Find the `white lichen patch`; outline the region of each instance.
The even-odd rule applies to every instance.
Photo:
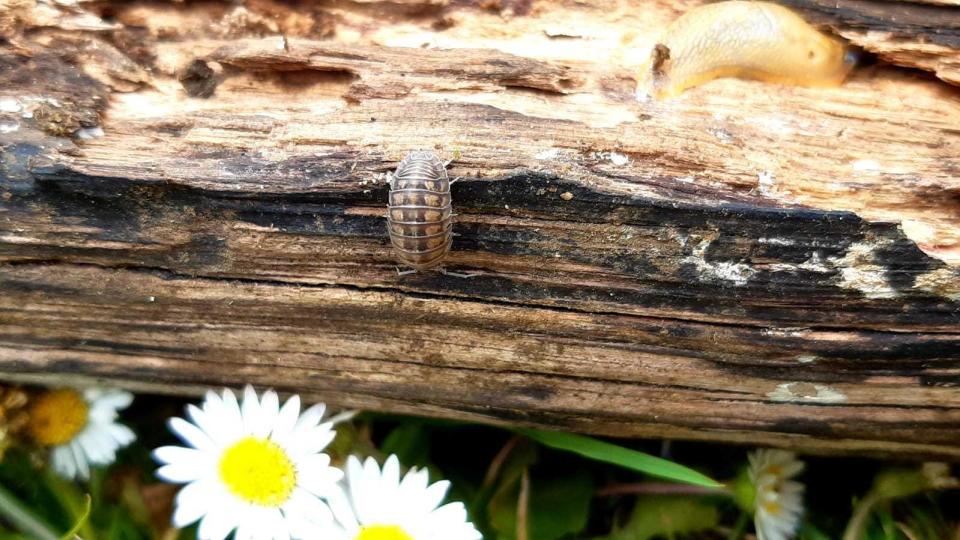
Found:
[[[960,270],[943,267],[917,276],[914,283],[913,288],[955,301],[960,301]]]
[[[785,402],[808,402],[829,404],[836,403],[841,403],[847,401],[847,396],[833,388],[822,384],[802,382],[781,383],[772,391],[767,393],[767,397],[774,401]]]
[[[14,98],[8,97],[0,97],[0,113],[16,113],[22,111],[22,106],[18,100]]]
[[[795,245],[797,241],[790,239],[771,237],[762,237],[758,239],[759,243],[765,244],[787,246]]]
[[[733,137],[731,133],[725,129],[721,128],[713,128],[708,130],[715,137],[722,142],[728,144],[733,142]]]
[[[604,160],[609,162],[616,166],[623,166],[630,162],[629,157],[623,154],[611,151],[609,152],[595,152],[591,153],[591,158],[597,160]]]
[[[84,128],[79,129],[75,132],[75,136],[79,139],[86,140],[103,137],[104,133],[103,129],[99,126],[94,126],[96,127]]]
[[[630,161],[628,156],[615,152],[610,152],[608,158],[613,165],[620,166],[626,165]]]
[[[802,270],[818,273],[830,273],[836,270],[824,263],[819,253],[813,252],[807,260],[801,263],[774,263],[763,265],[766,270],[781,272],[796,272]]]
[[[556,148],[549,148],[538,153],[534,157],[538,160],[554,160],[558,158],[560,154],[560,149]]]
[[[731,283],[737,286],[745,286],[757,271],[748,265],[743,263],[723,261],[717,262],[708,262],[705,258],[705,253],[711,242],[711,239],[704,239],[692,251],[691,255],[684,258],[681,262],[693,264],[696,268],[698,276],[701,281],[723,281]]]
[[[15,121],[0,121],[0,134],[4,134],[14,132],[19,130],[20,126],[19,122]]]
[[[893,287],[886,275],[886,269],[881,265],[876,264],[874,255],[877,248],[885,245],[889,241],[882,241],[878,243],[860,242],[851,244],[843,258],[832,257],[828,260],[839,273],[839,286],[859,291],[866,297],[872,299],[884,299],[897,297],[898,293]]]
[[[880,163],[875,160],[869,159],[860,159],[862,160],[857,160],[852,163],[852,169],[857,172],[869,172],[880,171],[881,169]]]
[[[782,117],[767,115],[769,116],[756,116],[751,119],[751,123],[757,126],[766,132],[771,134],[786,135],[792,134],[794,130],[789,121]]]
[[[817,361],[819,357],[815,355],[799,355],[796,359],[798,363],[807,364],[813,363]]]
[[[818,252],[813,252],[808,260],[798,265],[798,268],[804,270],[821,273],[828,273],[833,271],[833,269],[824,264],[823,260]]]
[[[807,328],[786,328],[774,327],[772,328],[765,328],[761,331],[764,335],[776,337],[790,337],[788,338],[804,337],[810,330]]]
[[[774,194],[774,176],[772,172],[764,170],[758,173],[758,189],[760,193],[766,196],[770,196]]]

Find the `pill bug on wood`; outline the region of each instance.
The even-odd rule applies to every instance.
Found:
[[[435,153],[427,151],[415,151],[407,154],[399,164],[391,180],[387,215],[389,236],[395,252],[402,263],[412,268],[402,274],[439,267],[450,250],[454,234],[452,230],[453,222],[452,201],[450,189],[451,182],[447,175],[445,165]],[[444,271],[440,270],[445,273],[465,277],[469,276]]]

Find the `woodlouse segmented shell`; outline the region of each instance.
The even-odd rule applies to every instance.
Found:
[[[433,268],[439,265],[450,249],[452,242],[452,205],[449,180],[443,163],[436,154],[428,151],[418,151],[407,154],[399,165],[391,182],[388,207],[388,229],[392,245],[399,259],[405,264],[419,270]]]

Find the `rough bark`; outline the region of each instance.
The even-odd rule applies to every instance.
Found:
[[[187,392],[209,385],[255,383],[351,406],[514,424],[550,426],[608,435],[673,437],[782,445],[822,452],[878,452],[957,457],[960,453],[960,101],[956,88],[885,64],[862,69],[838,89],[803,89],[732,80],[715,81],[669,102],[635,102],[630,62],[655,40],[657,30],[692,3],[502,2],[476,6],[466,2],[330,2],[303,6],[258,2],[239,8],[218,4],[91,3],[96,21],[84,10],[41,15],[24,7],[0,59],[0,369],[19,380],[70,382],[103,378],[154,391]],[[467,280],[436,273],[397,276],[385,231],[386,176],[408,149],[433,148],[451,163],[458,234],[447,268],[480,274]]]

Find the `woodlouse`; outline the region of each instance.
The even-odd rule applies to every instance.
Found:
[[[392,246],[401,262],[414,269],[405,273],[439,267],[451,247],[453,238],[452,225],[452,203],[449,180],[444,163],[431,151],[415,151],[407,154],[399,164],[390,183],[388,210],[388,228]]]

